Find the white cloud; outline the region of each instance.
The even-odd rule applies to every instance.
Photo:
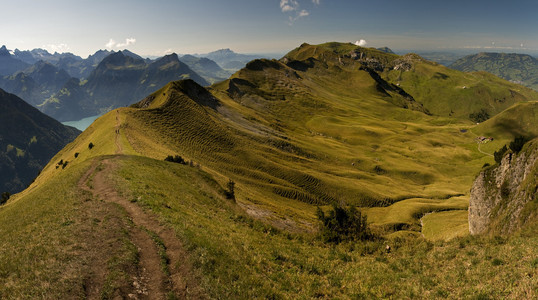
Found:
[[[107,49],[120,48],[135,44],[136,43],[136,39],[134,38],[126,38],[124,42],[117,43],[114,39],[110,38],[108,42],[108,43],[104,44]]]
[[[366,40],[362,39],[358,40],[354,43],[357,46],[365,47],[367,44]]]
[[[289,15],[289,25],[292,26],[296,20],[311,15],[308,11],[304,9],[300,9],[300,5],[298,0],[280,0],[280,8],[282,12]],[[312,0],[315,5],[319,4],[321,0]]]
[[[125,47],[136,43],[136,39],[134,38],[127,38],[125,41],[125,43],[119,43],[115,46],[118,47]]]
[[[107,44],[105,44],[105,46],[107,49],[111,49],[115,47],[116,43],[112,38],[111,38]]]
[[[49,44],[42,47],[43,48],[52,53],[56,52],[60,53],[69,52],[70,48],[67,44],[63,43],[59,43],[61,44]]]
[[[299,4],[297,0],[281,0],[280,3],[280,7],[283,13],[284,12],[289,12],[297,10],[299,8]]]
[[[303,9],[304,10],[302,10],[298,13],[297,18],[304,17],[309,15],[309,12]]]

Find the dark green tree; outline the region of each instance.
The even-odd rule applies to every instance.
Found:
[[[4,192],[1,194],[0,201],[0,205],[2,205],[6,203],[9,199],[11,195],[9,192]]]
[[[500,164],[504,155],[508,150],[507,146],[505,144],[502,148],[497,151],[494,152],[494,158],[497,164]]]
[[[368,240],[373,238],[373,237],[367,224],[367,217],[354,207],[355,206],[344,207],[333,204],[332,210],[326,214],[318,206],[317,215],[318,219],[321,223],[321,228],[320,233],[323,240],[327,242],[338,243],[345,241]]]
[[[528,142],[528,139],[522,136],[518,136],[509,144],[509,148],[515,153],[519,153],[522,149],[525,143]]]
[[[235,200],[235,182],[232,180],[230,178],[227,184],[227,188],[228,190],[224,193],[226,194],[226,198],[229,199]]]

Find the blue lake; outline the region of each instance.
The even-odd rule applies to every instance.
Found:
[[[95,120],[101,116],[103,115],[101,114],[99,114],[99,115],[88,117],[81,119],[82,120],[72,121],[62,122],[62,124],[69,126],[71,126],[83,131],[92,124]]]

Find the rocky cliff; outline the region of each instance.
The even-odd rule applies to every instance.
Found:
[[[527,143],[519,153],[509,151],[504,155],[500,164],[482,170],[475,181],[471,190],[469,210],[469,229],[471,234],[491,233],[498,234],[504,234],[511,233],[529,223],[538,220],[538,138]]]

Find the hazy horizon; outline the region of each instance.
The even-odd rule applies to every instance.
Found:
[[[70,52],[85,58],[99,49],[120,50],[126,48],[142,56],[160,56],[171,53],[186,54],[206,53],[220,49],[229,48],[238,53],[284,54],[305,42],[312,44],[334,41],[343,42],[355,42],[368,47],[388,47],[398,52],[406,49],[426,51],[453,51],[538,53],[538,20],[535,13],[538,9],[538,3],[530,0],[513,1],[504,5],[494,5],[489,1],[437,1],[417,0],[412,2],[389,0],[370,2],[363,1],[315,0],[237,0],[229,1],[159,0],[151,2],[118,0],[74,1],[61,0],[39,1],[23,0],[18,2],[2,1],[3,10],[8,13],[0,21],[1,28],[7,28],[0,38],[0,44],[5,44],[10,49],[29,50],[41,47],[52,53]]]

